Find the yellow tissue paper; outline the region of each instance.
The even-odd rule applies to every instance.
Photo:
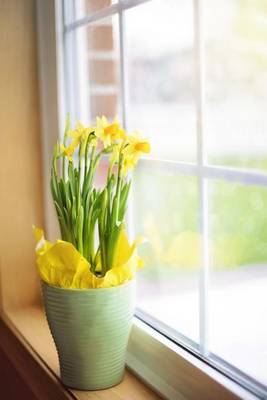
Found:
[[[136,247],[142,240],[139,238],[130,246],[125,230],[122,230],[119,238],[112,268],[106,273],[104,277],[98,277],[90,271],[90,264],[78,251],[71,243],[62,240],[58,240],[54,243],[45,240],[43,230],[35,227],[34,231],[36,242],[37,266],[41,279],[45,282],[52,285],[64,288],[80,289],[93,288],[106,288],[120,285],[134,278],[136,270],[143,266],[143,260],[137,254]]]

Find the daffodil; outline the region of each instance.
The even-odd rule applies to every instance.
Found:
[[[127,160],[127,157],[132,158],[131,162],[136,163],[142,154],[143,153],[149,153],[150,151],[150,143],[142,137],[142,136],[139,132],[135,132],[134,134],[128,136],[127,139],[126,145],[123,151],[124,155]]]
[[[81,141],[82,142],[85,143],[89,135],[95,131],[95,127],[86,127],[82,125],[82,124],[78,122],[74,131],[68,130],[66,134],[66,136],[73,138],[73,140],[68,147],[61,143],[60,148],[61,150],[63,155],[67,157],[70,162],[72,162],[72,157],[75,150],[79,145]]]
[[[86,127],[79,122],[78,122],[76,126],[76,129],[72,131],[68,131],[67,136],[73,138],[71,145],[72,146],[76,148],[81,142],[82,144],[82,155],[84,152],[86,143],[89,136],[91,134],[95,132],[95,127]],[[97,140],[95,136],[93,135],[94,136],[91,141],[91,144],[96,147],[97,145]]]
[[[93,147],[97,147],[98,141],[97,142],[97,138],[94,134],[94,136],[91,140],[90,143]]]
[[[122,168],[121,171],[123,176],[125,177],[128,173],[128,172],[134,168],[138,160],[137,158],[130,154],[126,154],[123,158],[122,164]]]
[[[97,117],[96,122],[96,126],[95,135],[102,141],[105,148],[112,145],[113,144],[120,139],[123,139],[125,136],[125,132],[120,125],[117,118],[115,118],[113,122],[109,123],[106,117],[102,116],[101,118]]]
[[[74,130],[70,130],[70,119],[67,117],[63,143],[55,146],[52,164],[50,185],[54,203],[56,210],[62,239],[53,244],[45,240],[41,231],[36,231],[38,244],[37,253],[37,262],[41,278],[51,284],[66,287],[88,288],[107,287],[120,284],[134,278],[134,272],[141,262],[135,250],[136,244],[130,245],[126,236],[124,223],[127,207],[127,201],[131,185],[131,179],[126,178],[128,172],[135,167],[141,155],[150,151],[150,144],[138,133],[127,136],[116,118],[111,123],[104,116],[97,118],[96,127],[87,127],[78,122]],[[101,187],[95,183],[95,177],[99,170],[102,157],[107,154],[109,158],[107,176],[105,185]],[[77,151],[77,160],[72,160],[75,151]],[[101,146],[97,145],[101,140]]]
[[[118,163],[119,160],[120,146],[121,145],[115,144],[112,149],[112,150],[109,160],[111,168],[112,167],[117,163]]]
[[[94,132],[96,128],[94,127],[88,126],[90,127],[85,127],[84,125],[79,122],[78,122],[74,131],[70,131],[68,132],[68,136],[73,138],[76,144],[77,141],[77,146],[81,140],[86,140],[90,134]]]
[[[71,162],[74,160],[72,159],[73,153],[74,153],[77,146],[75,142],[74,144],[73,142],[68,146],[67,147],[62,144],[60,144],[60,149],[63,155],[67,157],[69,162]]]
[[[129,170],[133,169],[137,163],[143,152],[144,153],[149,153],[150,151],[150,145],[148,141],[143,138],[139,132],[137,132],[132,135],[127,136],[126,144],[124,146],[123,153],[122,172],[123,176],[126,176]]]

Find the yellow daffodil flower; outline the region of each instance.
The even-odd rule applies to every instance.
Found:
[[[86,127],[79,122],[78,122],[74,131],[70,131],[68,132],[68,136],[73,138],[77,140],[79,144],[80,140],[84,140],[88,138],[89,134],[94,132],[96,128],[94,127],[88,126],[90,127]]]
[[[113,167],[117,162],[118,164],[119,159],[120,147],[120,145],[114,145],[114,147],[113,148],[109,159],[111,167]]]
[[[143,153],[149,153],[150,151],[150,143],[142,137],[142,136],[139,132],[135,132],[134,134],[128,136],[127,139],[127,144],[123,150],[125,157],[130,156],[137,162],[140,157]]]
[[[93,137],[93,139],[91,139],[90,143],[93,147],[97,147],[98,142],[97,137]]]
[[[116,117],[112,123],[108,123],[107,117],[103,116],[101,118],[97,117],[96,122],[96,126],[95,135],[102,141],[105,148],[110,146],[116,142],[117,140],[122,139],[125,137],[125,133],[121,126],[120,125],[117,118]]]
[[[123,176],[126,176],[129,170],[133,169],[137,163],[143,152],[144,153],[149,153],[150,151],[150,145],[148,141],[144,139],[143,139],[140,133],[137,132],[132,135],[129,135],[127,138],[126,144],[123,151],[123,155],[124,155],[123,159],[122,172]]]
[[[60,144],[60,149],[62,153],[62,155],[66,156],[68,158],[69,162],[71,162],[73,161],[72,157],[75,150],[77,146],[75,142],[74,144],[73,142],[67,147],[62,144]]]
[[[72,147],[76,148],[79,144],[79,143],[83,142],[84,144],[85,145],[89,135],[94,132],[95,132],[95,127],[90,127],[92,126],[86,127],[79,122],[78,122],[74,131],[69,131],[67,134],[67,136],[73,138],[73,140],[71,144]],[[96,147],[97,145],[97,139],[95,138],[93,138],[91,144]]]
[[[122,174],[124,177],[128,174],[129,170],[133,169],[135,166],[138,160],[137,158],[132,156],[133,155],[125,155],[123,159],[122,168]]]

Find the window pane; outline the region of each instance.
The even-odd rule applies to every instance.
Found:
[[[267,100],[267,9],[265,0],[254,1],[234,0],[207,0],[205,8],[206,12],[206,47],[207,111],[206,125],[208,158],[210,162],[217,164],[260,169],[267,170],[266,144],[267,140],[267,116],[266,112]]]
[[[95,117],[99,115],[104,115],[111,120],[116,115],[120,116],[120,83],[119,58],[118,15],[115,15],[84,27],[80,28],[75,31],[76,35],[77,57],[74,61],[77,81],[78,93],[75,99],[77,111],[76,115],[86,123],[94,123]],[[77,106],[78,98],[80,104]]]
[[[117,0],[83,0],[85,3],[85,13],[88,14],[100,10],[113,4],[117,3]]]
[[[158,162],[153,162],[150,167],[140,167],[135,175],[135,183],[133,189],[133,218],[136,233],[144,235],[148,242],[142,245],[141,253],[145,261],[145,268],[138,273],[138,307],[160,321],[198,343],[198,283],[200,239],[197,228],[198,199],[196,178],[178,175],[171,171],[164,171]]]
[[[151,138],[152,145],[152,157],[188,161],[196,161],[196,129],[194,100],[195,96],[193,42],[193,9],[191,0],[156,0],[126,11],[126,42],[128,89],[128,122],[131,130],[137,129],[142,131]]]
[[[211,351],[260,381],[267,383],[267,325],[266,321],[267,307],[267,188],[252,186],[217,181],[210,183],[210,208],[211,260],[210,317],[210,341]]]
[[[117,0],[64,0],[64,5],[65,23],[68,24],[75,21],[75,20],[83,18],[93,13],[101,10],[109,6],[118,2]]]

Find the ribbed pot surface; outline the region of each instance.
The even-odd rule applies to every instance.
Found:
[[[123,376],[125,365],[126,349],[134,311],[135,299],[135,281],[130,282],[116,287],[99,289],[67,289],[51,286],[43,282],[42,287],[47,320],[56,345],[59,358],[61,377],[64,385],[81,390],[92,390],[103,389],[115,385],[121,381]]]

